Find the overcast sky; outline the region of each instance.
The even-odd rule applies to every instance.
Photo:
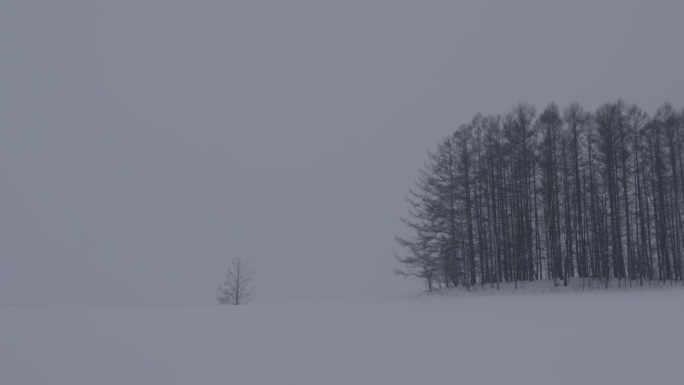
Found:
[[[528,101],[540,108],[553,100],[562,107],[576,100],[591,110],[620,96],[652,113],[664,100],[684,108],[684,1],[537,1],[277,1],[1,0],[0,5],[0,304],[45,305],[174,306],[214,304],[215,290],[232,256],[249,260],[256,273],[253,282],[258,302],[391,297],[419,291],[419,284],[393,275],[394,234],[405,231],[398,217],[406,212],[405,196],[430,148],[476,113],[504,113],[516,102]]]

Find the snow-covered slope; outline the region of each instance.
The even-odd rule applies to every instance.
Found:
[[[66,384],[70,385],[119,384],[167,385],[172,384],[396,384],[616,384],[681,383],[684,360],[684,290],[662,290],[654,291],[560,293],[539,295],[439,297],[360,303],[306,303],[203,308],[152,309],[58,308],[0,307],[0,384]]]

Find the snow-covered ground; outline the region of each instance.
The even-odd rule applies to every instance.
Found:
[[[0,307],[0,383],[9,385],[32,384],[66,384],[70,385],[123,384],[167,385],[172,384],[346,384],[603,384],[682,383],[684,363],[684,290],[657,290],[472,296],[439,296],[358,303],[321,302],[223,307],[152,309],[33,307]]]
[[[681,281],[668,281],[646,280],[642,281],[636,280],[631,281],[612,279],[605,286],[605,281],[600,279],[578,278],[569,278],[567,287],[563,284],[563,280],[544,280],[509,282],[501,283],[497,289],[496,284],[476,285],[469,288],[464,287],[435,289],[432,293],[424,292],[423,296],[440,296],[444,295],[461,297],[468,296],[525,294],[560,293],[595,291],[601,292],[630,291],[644,291],[684,290],[683,286]]]

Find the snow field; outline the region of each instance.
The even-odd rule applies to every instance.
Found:
[[[112,308],[0,307],[0,384],[63,384],[67,385],[116,384],[168,385],[173,384],[390,384],[394,385],[440,383],[459,384],[619,384],[680,383],[684,361],[684,290],[559,293],[541,295],[477,296],[466,297],[448,296],[366,302],[321,302],[223,307],[144,309]]]

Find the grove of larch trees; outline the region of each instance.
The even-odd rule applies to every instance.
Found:
[[[578,277],[606,285],[612,280],[625,285],[643,285],[647,283],[682,281],[684,265],[684,233],[682,213],[684,209],[684,110],[678,111],[669,103],[663,104],[651,117],[637,106],[618,101],[600,106],[594,113],[586,112],[577,102],[562,110],[552,102],[538,114],[532,105],[520,103],[503,116],[477,115],[439,143],[429,156],[407,198],[409,209],[403,220],[410,230],[410,236],[396,238],[403,251],[397,258],[401,266],[396,273],[420,278],[430,289],[456,286],[490,285],[498,287],[499,283],[547,279],[567,286],[569,278]]]

